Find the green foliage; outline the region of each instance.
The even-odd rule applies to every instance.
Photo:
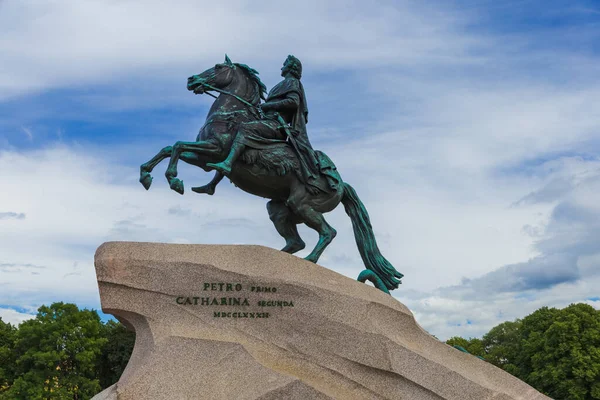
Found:
[[[127,330],[124,325],[114,321],[108,321],[103,327],[104,332],[103,335],[108,340],[103,347],[101,356],[98,360],[98,376],[100,380],[100,385],[104,388],[108,387],[117,382],[124,370],[130,358],[135,342],[135,333]]]
[[[585,304],[573,304],[561,310],[543,308],[523,319],[523,330],[521,342],[522,353],[516,358],[520,368],[519,372],[527,382],[555,399],[568,399],[577,400],[600,399],[600,312]]]
[[[445,342],[452,346],[458,346],[464,348],[469,353],[475,356],[484,357],[485,355],[483,344],[481,339],[475,338],[465,339],[461,337],[452,337]]]
[[[44,306],[40,307],[36,318],[22,323],[19,327],[15,348],[17,356],[16,365],[16,372],[18,376],[15,380],[13,386],[8,390],[9,398],[20,399],[80,399],[89,398],[100,390],[99,382],[95,375],[95,361],[106,341],[101,335],[101,323],[98,314],[94,311],[78,309],[74,304],[54,303],[50,307]]]
[[[521,325],[521,321],[517,320],[513,322],[504,322],[491,329],[488,333],[484,335],[482,342],[486,360],[514,375],[517,375],[517,367],[515,361],[519,353],[519,337]]]
[[[460,346],[473,354],[482,356],[488,361],[521,379],[556,400],[600,400],[600,312],[587,304],[573,304],[563,309],[558,309],[544,307],[520,320],[503,323],[493,328],[480,340],[455,337],[448,340],[447,344]]]
[[[75,304],[55,303],[48,307],[44,306],[40,307],[35,318],[21,323],[17,329],[0,321],[0,383],[0,400],[25,399],[29,400],[48,399],[88,399],[116,380],[122,371],[129,357],[134,340],[121,324],[112,321],[103,325],[96,311],[90,310],[79,310]]]
[[[14,378],[14,368],[15,362],[14,349],[17,331],[15,327],[8,323],[5,323],[0,317],[0,396],[12,385]]]

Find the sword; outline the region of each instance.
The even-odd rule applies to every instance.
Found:
[[[301,153],[299,149],[295,138],[294,138],[289,126],[278,112],[274,112],[274,115],[280,124],[280,128],[283,128],[287,136],[288,140],[291,144],[298,156],[298,158],[303,167],[303,171],[308,174],[314,179],[316,179],[312,172],[301,155]],[[308,177],[305,177],[307,180],[308,182]]]

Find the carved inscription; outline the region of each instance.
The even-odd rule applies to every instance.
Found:
[[[281,292],[275,287],[251,285],[240,283],[204,282],[202,288],[202,295],[188,296],[180,296],[176,297],[175,301],[178,305],[187,306],[193,306],[210,307],[213,318],[227,318],[262,319],[271,317],[274,310],[295,307],[294,300],[288,299],[280,298]],[[226,292],[224,293],[214,293],[216,292]]]

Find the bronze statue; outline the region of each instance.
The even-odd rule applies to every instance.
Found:
[[[319,163],[307,136],[306,127],[308,111],[304,89],[300,80],[302,72],[301,62],[296,57],[289,55],[283,66],[281,75],[285,78],[269,92],[265,103],[259,106],[264,115],[258,120],[242,123],[234,139],[229,155],[222,163],[208,163],[207,166],[213,168],[227,176],[231,173],[232,166],[246,146],[257,150],[267,149],[271,144],[283,142],[289,139],[298,157],[301,171],[300,175],[307,184],[314,185],[319,172]]]
[[[313,149],[308,138],[306,128],[308,111],[304,89],[301,82],[302,66],[298,58],[289,55],[281,69],[284,80],[273,88],[262,105],[266,88],[259,78],[257,71],[244,64],[234,63],[226,56],[224,62],[188,79],[187,89],[197,94],[209,94],[216,98],[199,133],[195,142],[178,142],[161,150],[156,156],[141,166],[140,182],[149,190],[152,180],[150,173],[159,162],[170,157],[170,162],[165,175],[172,189],[183,195],[184,191],[183,182],[177,178],[177,164],[179,159],[208,171],[213,169],[217,171],[210,184],[191,189],[198,193],[212,194],[225,174],[238,187],[251,194],[271,199],[267,204],[268,213],[278,232],[287,241],[282,251],[294,253],[306,247],[297,230],[296,224],[303,223],[319,232],[319,241],[306,259],[315,263],[336,235],[336,231],[325,220],[323,214],[332,210],[341,202],[351,219],[358,248],[367,270],[361,272],[358,279],[363,282],[370,280],[377,287],[385,292],[397,288],[403,276],[380,254],[366,209],[351,186],[343,181],[333,163],[325,153]],[[215,96],[210,92],[217,92],[220,96]]]

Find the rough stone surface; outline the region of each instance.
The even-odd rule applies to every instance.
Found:
[[[192,245],[113,242],[104,244],[97,250],[95,262],[103,311],[114,315],[136,332],[135,348],[129,363],[118,383],[95,396],[94,400],[167,399],[258,399],[265,400],[288,399],[411,399],[501,400],[516,399],[549,399],[525,383],[486,362],[457,350],[437,340],[420,327],[409,310],[394,298],[374,288],[289,254],[258,246]],[[216,298],[219,304],[222,298],[248,299],[248,305],[202,305],[203,298]],[[260,301],[293,302],[293,306],[259,306]],[[276,292],[253,291],[252,287],[276,288]],[[214,312],[231,313],[228,317],[216,317]],[[222,292],[210,283],[224,283]],[[270,313],[268,318],[256,318],[258,314]]]

